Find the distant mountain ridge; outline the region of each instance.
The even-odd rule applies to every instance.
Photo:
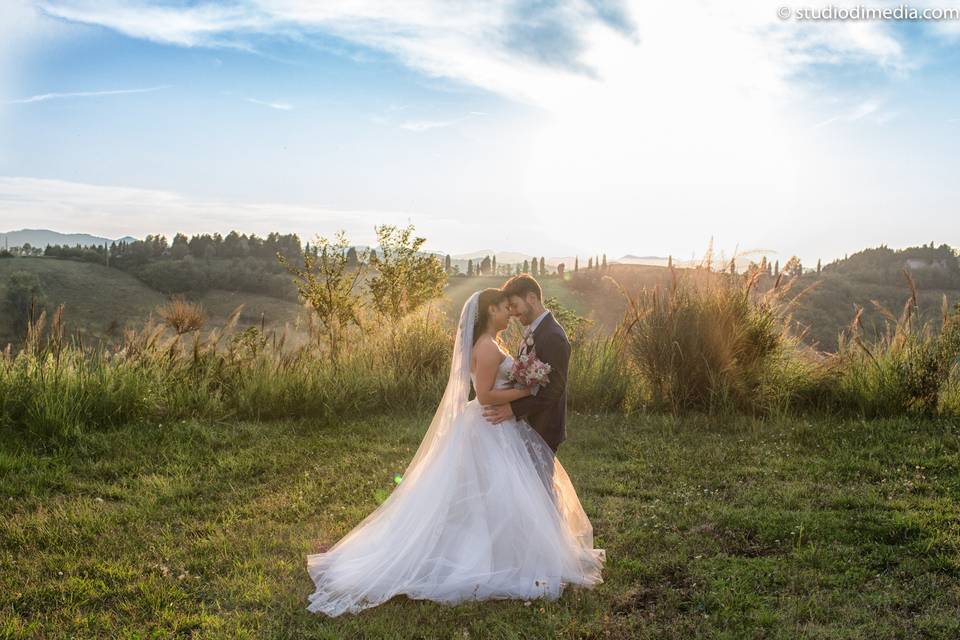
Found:
[[[0,247],[9,246],[20,246],[28,244],[34,247],[45,247],[49,245],[63,245],[74,246],[78,244],[86,246],[109,244],[113,242],[131,242],[138,239],[130,236],[114,239],[82,233],[63,233],[47,229],[22,229],[5,232],[0,232]]]
[[[463,254],[450,255],[451,259],[464,261],[469,260],[481,260],[485,257],[496,255],[497,263],[506,264],[521,263],[525,260],[532,260],[534,256],[517,252],[509,252],[489,250],[481,250]]]

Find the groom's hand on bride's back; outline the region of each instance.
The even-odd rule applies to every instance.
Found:
[[[507,404],[497,405],[492,405],[484,406],[482,414],[490,423],[496,425],[501,423],[514,417],[511,405],[508,402]]]

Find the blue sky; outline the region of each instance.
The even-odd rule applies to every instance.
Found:
[[[626,2],[571,0],[548,2],[308,2],[304,0],[250,0],[221,3],[57,0],[10,3],[0,47],[0,229],[43,227],[111,236],[211,232],[298,232],[304,240],[344,228],[358,244],[371,241],[373,224],[414,222],[434,249],[456,253],[489,248],[558,256],[593,253],[688,256],[702,252],[710,238],[726,253],[755,249],[825,261],[881,242],[895,247],[934,241],[960,245],[956,170],[960,131],[960,20],[922,23],[781,21],[774,2]],[[959,7],[957,2],[913,6]]]

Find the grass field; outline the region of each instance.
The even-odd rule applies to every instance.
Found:
[[[328,424],[312,422],[128,425],[121,430],[85,433],[69,449],[33,451],[7,432],[0,445],[0,638],[119,637],[342,638],[960,638],[960,425],[947,421],[734,421],[724,424],[694,418],[573,415],[560,456],[594,525],[597,546],[607,549],[606,582],[593,591],[568,590],[558,602],[486,602],[447,607],[399,598],[357,615],[327,620],[304,611],[311,586],[303,556],[335,542],[383,499],[415,450],[428,415]]]

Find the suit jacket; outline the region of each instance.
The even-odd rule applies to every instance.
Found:
[[[540,389],[536,395],[525,397],[511,403],[513,413],[518,419],[525,418],[535,431],[539,433],[555,453],[566,437],[565,420],[567,394],[566,389],[570,352],[570,345],[564,330],[556,320],[552,313],[548,313],[533,332],[535,357],[551,366],[548,384]]]

